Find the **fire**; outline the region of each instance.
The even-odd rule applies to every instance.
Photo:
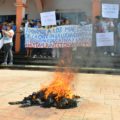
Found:
[[[13,105],[17,104],[21,104],[21,107],[26,107],[30,106],[39,105],[43,107],[55,107],[61,109],[72,108],[77,107],[77,103],[78,103],[77,99],[81,98],[80,97],[73,94],[72,84],[74,80],[75,74],[68,66],[71,61],[71,58],[69,61],[69,56],[65,56],[67,61],[61,60],[58,66],[58,71],[55,72],[54,77],[54,78],[51,84],[45,87],[44,87],[37,92],[35,92],[27,97],[23,97],[25,98],[21,101],[13,102],[9,102],[9,104]],[[64,69],[62,71],[60,70],[63,65],[64,67]]]
[[[55,72],[55,74],[53,82],[47,87],[43,88],[44,91],[45,89],[45,98],[47,99],[51,94],[54,95],[55,95],[56,102],[57,101],[58,101],[63,97],[71,99],[73,98],[73,96],[71,84],[73,82],[74,78],[74,74],[71,70],[67,69],[62,72]]]

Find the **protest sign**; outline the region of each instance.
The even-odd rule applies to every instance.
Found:
[[[102,17],[107,18],[118,18],[119,16],[119,4],[102,4]]]
[[[96,45],[97,47],[108,46],[114,46],[114,33],[112,32],[108,32],[106,33],[97,33],[96,36]]]
[[[46,29],[40,28],[42,29],[34,28],[27,28],[25,32],[25,47],[32,48],[56,48],[71,47],[75,47],[79,46],[90,47],[92,44],[92,24],[88,25],[82,26],[76,25],[72,25],[58,26],[50,29]]]
[[[42,26],[45,26],[56,25],[56,15],[55,11],[51,11],[53,12],[48,12],[40,13],[41,21]]]

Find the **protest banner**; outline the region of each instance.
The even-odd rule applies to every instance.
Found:
[[[108,32],[106,33],[97,33],[96,36],[96,45],[97,47],[108,46],[114,46],[114,33],[112,32]]]
[[[40,28],[42,29],[36,28],[27,28],[25,31],[25,47],[30,48],[56,48],[71,47],[75,47],[79,46],[90,47],[92,44],[92,24],[88,25],[82,26],[76,25],[72,25],[58,26],[50,29],[46,29]]]
[[[102,4],[102,17],[107,18],[118,18],[119,16],[119,4]]]
[[[3,46],[3,39],[0,39],[0,50]]]
[[[41,21],[41,25],[44,26],[56,25],[56,15],[55,11],[51,11],[53,12],[48,12],[40,13]]]

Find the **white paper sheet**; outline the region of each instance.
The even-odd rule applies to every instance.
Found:
[[[114,33],[113,32],[109,32],[107,33],[97,33],[96,36],[96,45],[97,47],[108,46],[114,46]]]

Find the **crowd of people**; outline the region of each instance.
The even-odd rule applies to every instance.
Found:
[[[107,46],[101,47],[97,47],[96,44],[94,44],[96,49],[95,49],[96,51],[95,52],[96,54],[100,53],[107,56],[115,56],[120,55],[120,19],[115,19],[103,18],[100,16],[96,16],[95,18],[95,22],[93,26],[94,26],[94,31],[93,31],[96,35],[96,33],[100,33],[113,32],[114,34],[114,46]],[[36,58],[37,56],[44,57],[48,57],[46,56],[50,57],[50,56],[54,58],[56,57],[58,58],[60,57],[60,53],[61,53],[60,49],[30,49],[28,50],[27,51],[27,56],[33,56],[31,57]],[[32,20],[34,21],[30,21],[29,27],[39,28],[43,27],[41,25],[41,23],[38,19],[38,21]],[[67,25],[72,24],[70,20],[68,19],[64,19],[62,20],[57,22],[57,26],[60,25]],[[92,23],[90,19],[86,18],[86,19],[87,20],[81,21],[79,25],[84,26],[82,25],[90,24]],[[48,29],[49,29],[55,26],[48,26],[43,28]],[[26,24],[24,22],[22,26]],[[94,40],[96,41],[96,37]]]
[[[114,20],[107,18],[102,18],[101,16],[97,16],[95,17],[94,30],[94,34],[99,33],[114,32],[114,46],[110,46],[109,48],[108,46],[102,47],[98,47],[95,45],[96,50],[95,52],[96,54],[101,53],[104,55],[112,56],[119,55],[120,55],[120,19],[112,19]],[[37,28],[50,29],[56,26],[52,26],[42,27],[41,24],[40,20],[23,20],[20,30],[21,34],[21,52],[22,50],[25,54],[26,52],[26,57],[38,58],[36,57],[47,58],[51,57],[54,58],[59,58],[61,53],[62,49],[58,49],[54,48],[53,49],[47,48],[49,49],[41,48],[25,48],[25,36],[24,34],[26,22],[30,23],[29,24],[28,26],[33,28]],[[16,28],[15,22],[11,21],[12,22],[6,22],[0,23],[0,39],[7,39],[3,41],[7,41],[8,42],[4,42],[4,49],[3,51],[5,52],[3,64],[7,65],[8,56],[10,56],[10,59],[9,64],[13,64],[13,57],[12,50],[15,46],[15,41],[14,43],[15,38]],[[68,19],[65,19],[57,21],[57,26],[62,25],[68,25],[72,24],[70,20]],[[90,24],[90,20],[89,22],[88,19],[86,21],[82,21],[81,20],[80,25]],[[12,40],[13,38],[13,42]]]
[[[96,16],[95,19],[95,23],[94,27],[95,33],[102,33],[113,32],[114,34],[114,46],[110,46],[100,47],[97,48],[97,53],[100,52],[104,54],[105,55],[111,56],[120,55],[120,19],[113,20],[108,18],[103,18],[100,16]]]
[[[25,36],[24,34],[25,26],[27,22],[29,23],[28,27],[35,28],[39,28],[50,29],[56,26],[52,26],[42,27],[41,24],[40,20],[23,20],[23,22],[22,22],[20,30],[21,34],[21,52],[22,52],[26,53],[26,57],[30,57],[35,58],[39,57],[44,58],[59,58],[60,56],[60,51],[62,50],[54,48],[53,49],[47,48],[48,49],[44,48],[25,48]],[[3,65],[7,65],[9,61],[9,65],[12,65],[13,63],[13,52],[11,52],[15,50],[15,40],[16,30],[16,26],[14,22],[13,21],[9,22],[5,21],[7,22],[0,23],[0,39],[3,39],[4,43],[3,47],[1,51],[5,52],[4,53],[4,60],[2,64]],[[70,21],[68,19],[64,19],[61,23],[59,20],[58,25],[66,25],[70,24]],[[9,56],[9,60],[8,59]]]
[[[26,48],[26,52],[27,52],[26,56],[29,57],[35,58],[39,57],[44,58],[51,58],[49,57],[55,58],[59,58],[60,56],[61,49],[60,51],[60,49],[52,48],[54,49],[46,48],[48,49],[42,48]],[[24,41],[24,30],[26,22],[30,23],[28,25],[28,27],[35,28],[51,29],[56,26],[47,26],[45,27],[41,26],[41,22],[38,20],[29,20],[27,21],[23,21],[23,23],[21,25],[21,40]],[[62,25],[69,25],[70,24],[70,20],[66,19],[61,20],[63,21],[57,21],[57,26]]]

